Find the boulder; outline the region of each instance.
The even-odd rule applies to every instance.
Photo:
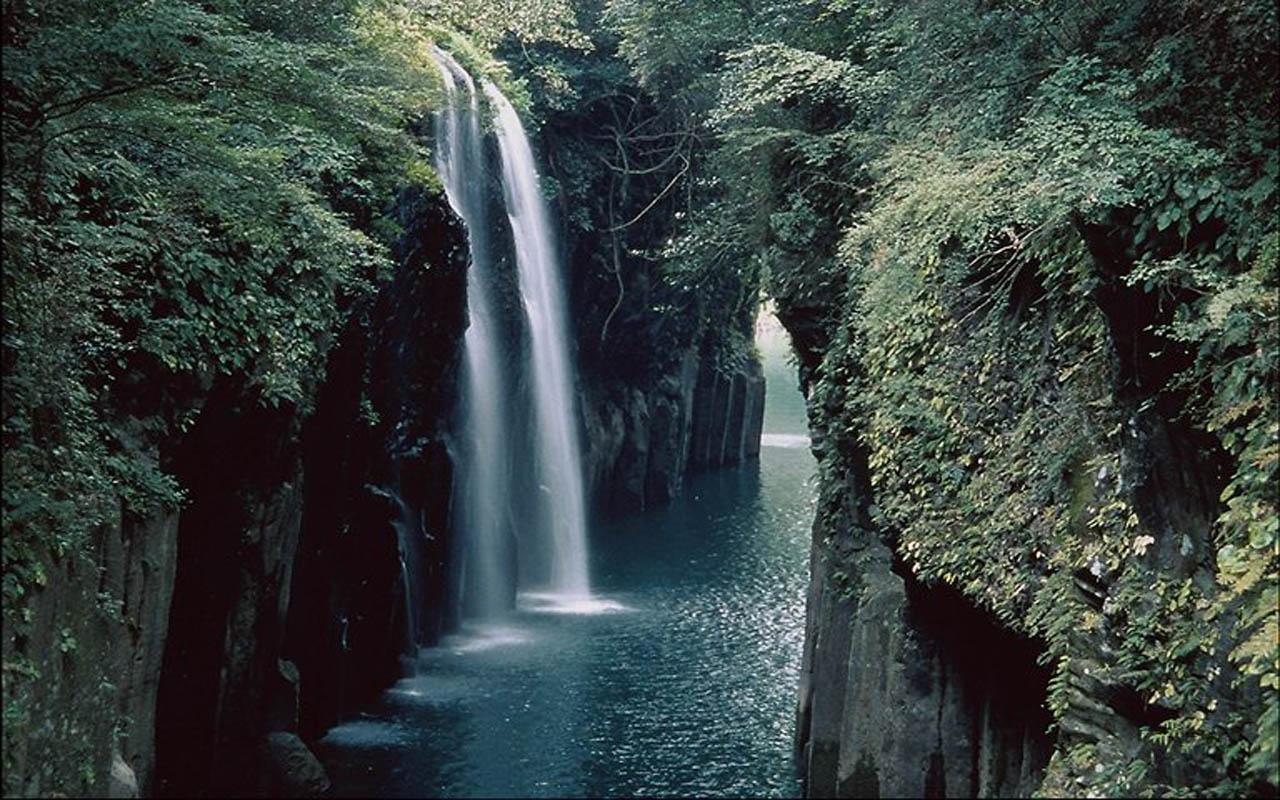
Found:
[[[314,797],[323,795],[328,791],[330,784],[327,774],[317,758],[296,734],[285,732],[272,732],[265,737],[263,749],[269,795],[284,797]]]
[[[299,692],[300,678],[298,669],[293,662],[283,659],[277,659],[277,668],[275,674],[270,678],[268,691],[270,699],[270,704],[267,723],[269,731],[297,731],[299,720]]]
[[[123,759],[118,752],[113,754],[107,782],[107,798],[135,798],[139,797],[138,783],[134,771]]]

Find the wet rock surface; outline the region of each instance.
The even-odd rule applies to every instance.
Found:
[[[363,310],[355,310],[348,330],[335,345],[325,382],[316,388],[316,412],[307,419],[294,408],[263,409],[241,401],[243,394],[233,383],[218,387],[173,459],[192,498],[179,523],[175,593],[159,693],[159,793],[174,796],[202,793],[315,792],[320,785],[297,733],[314,733],[395,678],[405,641],[404,600],[392,521],[406,515],[419,522],[436,545],[422,553],[436,618],[421,620],[426,635],[439,635],[450,612],[448,574],[451,464],[446,439],[459,340],[464,323],[465,237],[442,201],[412,194],[401,199],[405,231],[397,277]],[[274,784],[262,787],[265,764]],[[398,493],[409,512],[388,499]],[[274,732],[266,750],[261,736]]]
[[[106,796],[113,799],[120,798],[139,798],[138,782],[133,769],[117,754],[113,754],[108,780]]]
[[[640,511],[668,503],[680,490],[686,475],[692,471],[736,464],[759,456],[766,386],[757,360],[753,358],[731,372],[720,372],[712,366],[710,358],[690,349],[663,375],[647,387],[588,386],[584,396],[586,470],[598,508],[611,513]]]
[[[330,781],[322,765],[302,740],[295,734],[284,732],[275,732],[267,735],[262,746],[262,751],[266,766],[266,795],[277,797],[315,797],[324,795],[330,787]]]

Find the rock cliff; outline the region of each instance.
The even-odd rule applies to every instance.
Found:
[[[1052,719],[1044,703],[1049,672],[1038,664],[1039,646],[1008,631],[953,589],[923,586],[899,560],[868,517],[869,494],[856,469],[837,480],[827,471],[814,526],[805,641],[797,707],[797,755],[807,797],[973,797],[1030,796],[1039,786],[1054,745],[1047,732]],[[827,463],[841,459],[832,449],[851,444],[821,428],[814,428],[814,451]]]
[[[1106,327],[1106,350],[1095,379],[1081,388],[1056,385],[1027,400],[1009,400],[993,414],[1047,419],[1029,450],[1006,444],[1000,456],[1014,467],[992,488],[995,505],[958,492],[968,529],[935,512],[935,529],[903,515],[913,505],[932,501],[919,485],[945,491],[1003,467],[959,456],[958,468],[938,467],[937,452],[918,445],[922,425],[905,413],[886,431],[877,398],[864,394],[899,376],[867,376],[860,363],[867,345],[848,336],[858,304],[821,309],[782,306],[779,315],[792,334],[808,393],[814,452],[820,463],[820,506],[814,529],[804,662],[797,706],[797,747],[807,797],[1077,795],[1105,785],[1108,792],[1133,791],[1147,784],[1194,785],[1221,779],[1194,754],[1168,750],[1155,733],[1180,713],[1174,682],[1152,687],[1150,674],[1172,669],[1197,688],[1209,708],[1247,706],[1226,653],[1201,645],[1215,634],[1158,621],[1180,602],[1170,591],[1213,593],[1212,529],[1226,469],[1220,449],[1188,420],[1168,378],[1186,366],[1188,354],[1158,334],[1172,313],[1151,294],[1114,277],[1129,270],[1106,241],[1089,241],[1100,279],[1091,310]],[[921,390],[970,383],[963,360],[927,356],[905,368]],[[1023,474],[1041,474],[1054,491],[1036,496],[1034,514],[1010,529]],[[971,337],[956,348],[973,350],[989,364],[1023,357]],[[1098,544],[1107,525],[1123,530],[1125,546],[1105,555]],[[1064,357],[1047,344],[1033,347],[1026,363],[1045,364]],[[977,413],[962,392],[952,418],[972,425]],[[1224,632],[1234,623],[1228,610],[1219,624]],[[1164,639],[1179,634],[1189,643],[1175,646]],[[908,467],[915,471],[909,481],[895,478]],[[1153,647],[1167,656],[1152,661]]]
[[[331,357],[326,379],[316,390],[316,412],[306,419],[293,408],[265,409],[243,403],[234,384],[218,388],[174,456],[176,472],[191,496],[179,519],[175,588],[159,694],[159,794],[178,796],[206,793],[273,793],[287,786],[322,788],[320,778],[297,779],[310,768],[298,731],[311,737],[398,675],[397,656],[407,648],[404,592],[394,525],[409,519],[426,547],[416,554],[428,597],[417,598],[416,639],[430,643],[458,612],[451,588],[449,415],[453,407],[458,345],[465,321],[465,234],[439,197],[407,192],[397,206],[404,230],[395,278],[354,312]]]
[[[615,385],[588,377],[584,393],[586,440],[585,466],[597,507],[607,512],[639,511],[664,504],[678,493],[688,471],[736,464],[759,455],[766,385],[758,361],[753,358],[734,371],[723,374],[710,365],[712,360],[691,349],[685,351],[671,372],[661,375],[651,386]]]
[[[6,677],[27,670],[13,686],[15,743],[5,754],[23,794],[41,794],[73,783],[108,796],[286,795],[322,793],[328,782],[307,744],[401,675],[410,640],[430,645],[460,620],[459,555],[453,523],[453,446],[461,338],[466,325],[467,234],[439,194],[405,191],[394,207],[404,234],[394,254],[399,267],[373,292],[348,297],[344,328],[316,346],[327,355],[326,370],[301,390],[302,402],[264,405],[242,372],[180,387],[184,418],[178,435],[156,436],[148,422],[166,405],[142,379],[121,386],[124,446],[153,468],[173,476],[185,497],[180,510],[137,513],[122,499],[112,520],[96,533],[93,551],[58,563],[53,574],[38,575],[22,652],[56,654],[37,663],[6,652]],[[600,238],[566,234],[579,358],[585,363],[579,387],[591,500],[598,511],[630,511],[665,503],[678,492],[688,470],[732,464],[758,455],[765,389],[758,362],[748,349],[727,347],[726,338],[749,336],[751,318],[743,313],[724,329],[694,324],[665,308],[671,288],[654,288],[653,261],[644,258],[624,268],[625,302],[617,302],[613,280],[601,282],[590,254]],[[408,529],[419,594],[409,598],[396,527]],[[510,234],[493,231],[496,259],[509,266]],[[499,295],[507,310],[520,301],[509,284]],[[502,222],[500,189],[494,186],[492,218]]]

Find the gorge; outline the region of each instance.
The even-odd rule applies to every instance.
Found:
[[[1280,785],[1280,192],[1280,23],[1273,3],[1158,0],[1023,4],[685,0],[366,0],[17,2],[4,10],[3,657],[5,796],[775,796],[780,797],[1275,796]]]

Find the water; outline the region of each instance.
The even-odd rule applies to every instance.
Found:
[[[499,623],[471,624],[436,648],[422,651],[418,676],[401,681],[363,714],[332,729],[318,747],[339,796],[794,796],[800,791],[793,764],[794,700],[802,648],[814,463],[806,447],[770,446],[767,439],[759,462],[695,476],[670,506],[595,527],[592,539],[593,598],[574,607],[540,594],[522,594],[516,613]],[[765,430],[769,435],[804,437],[803,405],[777,343],[760,338],[769,383]]]
[[[422,549],[425,533],[419,519],[415,519],[410,508],[396,490],[386,490],[385,496],[395,503],[398,513],[392,524],[397,536],[398,558],[404,592],[405,616],[405,636],[404,641],[407,653],[411,654],[416,651],[415,643],[422,639],[417,624],[418,615],[416,611],[424,600],[420,593],[423,586],[421,575]]]
[[[788,335],[774,314],[770,303],[758,313],[754,334],[754,341],[760,355],[768,391],[764,417],[762,443],[767,446],[808,448],[807,415],[804,395],[799,390],[797,370]]]
[[[487,236],[485,163],[478,94],[470,76],[450,55],[434,47],[432,51],[444,81],[449,103],[437,118],[436,162],[451,207],[463,219],[468,233],[471,257],[467,278],[469,323],[464,336],[464,379],[461,400],[463,436],[458,468],[461,521],[467,543],[463,602],[469,615],[491,617],[505,612],[513,582],[506,501],[511,495],[507,458],[509,433],[503,399],[511,395],[501,356],[500,327],[493,311],[493,261]]]
[[[588,581],[584,489],[579,446],[573,372],[570,361],[564,306],[564,295],[551,228],[530,145],[515,109],[493,84],[486,82],[483,87],[496,113],[495,125],[501,158],[505,198],[515,246],[520,293],[528,324],[536,459],[536,479],[539,483],[541,540],[550,547],[548,564],[542,565],[550,591],[575,603],[590,595]]]

